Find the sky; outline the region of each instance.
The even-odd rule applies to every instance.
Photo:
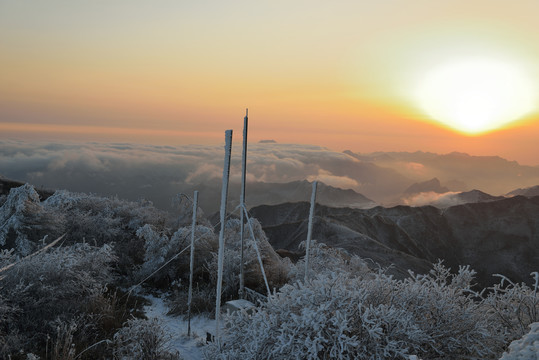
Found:
[[[235,141],[240,140],[245,109],[249,108],[249,136],[252,141],[273,139],[280,143],[316,144],[337,151],[349,149],[355,152],[396,151],[466,152],[475,155],[497,155],[529,165],[539,165],[537,138],[539,134],[539,34],[536,23],[539,5],[535,0],[506,1],[498,0],[463,1],[395,0],[363,1],[167,1],[12,1],[0,0],[0,139],[55,140],[146,143],[158,145],[217,144],[224,142],[224,129],[234,129]],[[484,91],[502,105],[524,99],[527,105],[504,119],[500,129],[472,135],[452,129],[439,105],[418,95],[422,89],[439,97],[465,96],[474,100]],[[486,73],[480,80],[504,90],[502,94],[464,82],[430,86],[443,67],[466,62],[470,59],[482,59],[477,68],[486,68],[485,61],[506,66],[527,82],[522,91],[518,87],[520,83],[502,78],[497,82],[490,82],[497,74]]]

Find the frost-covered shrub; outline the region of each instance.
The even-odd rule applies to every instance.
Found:
[[[4,356],[10,352],[13,349],[20,347],[20,343],[21,339],[17,330],[10,331],[10,325],[14,320],[16,315],[19,311],[18,307],[14,304],[7,301],[7,299],[0,294],[0,356]],[[4,291],[3,290],[0,286],[0,291]]]
[[[316,359],[395,359],[416,355],[425,359],[467,359],[471,358],[494,359],[504,342],[496,328],[489,329],[490,322],[479,302],[475,302],[471,293],[467,291],[474,273],[467,268],[460,268],[458,274],[452,275],[442,264],[436,264],[430,274],[420,276],[415,275],[405,280],[397,280],[381,272],[356,276],[341,269],[339,273],[327,272],[315,275],[306,283],[300,282],[285,286],[252,314],[241,312],[226,316],[221,353],[216,345],[209,346],[207,358],[287,359],[291,358]]]
[[[73,193],[66,191],[57,191],[41,205],[48,211],[53,212],[64,219],[65,226],[64,230],[70,238],[76,241],[86,241],[96,245],[113,242],[124,242],[133,237],[137,229],[147,224],[151,224],[155,227],[160,229],[164,227],[167,218],[165,214],[154,207],[151,202],[142,200],[137,202],[133,202],[112,198],[80,193]]]
[[[500,360],[539,360],[539,322],[536,322],[530,325],[531,329],[528,334],[524,335],[521,339],[513,341],[509,347],[509,352],[504,354]]]
[[[215,287],[206,283],[196,283],[193,287],[192,292],[191,313],[194,314],[206,313],[213,315],[215,311],[216,294]],[[168,302],[169,314],[180,315],[188,314],[188,284],[185,286],[181,286],[175,289]]]
[[[87,327],[92,327],[91,321],[99,321],[97,314],[85,316],[93,301],[100,299],[107,290],[107,285],[113,281],[111,270],[111,264],[116,259],[110,247],[106,245],[100,248],[93,247],[86,244],[76,244],[72,246],[49,249],[49,251],[23,260],[8,270],[2,273],[4,277],[0,282],[2,289],[2,295],[9,304],[16,304],[16,311],[13,315],[11,321],[7,322],[0,331],[4,333],[13,334],[18,333],[20,340],[20,349],[32,350],[39,349],[44,349],[47,336],[55,333],[55,328],[52,322],[57,320],[69,322],[75,317],[83,316]],[[0,355],[4,356],[15,350],[12,346]]]
[[[170,336],[164,330],[158,319],[154,318],[149,320],[141,319],[132,319],[114,335],[114,348],[113,352],[116,359],[123,360],[147,359],[148,360],[169,360],[180,359],[179,354],[170,351]]]
[[[149,280],[154,283],[163,283],[168,286],[172,281],[184,280],[188,279],[189,273],[190,250],[188,249],[174,259],[173,258],[179,253],[190,246],[191,238],[191,227],[183,227],[170,236],[164,231],[159,232],[148,224],[137,230],[136,235],[143,241],[144,247],[144,261],[138,273],[139,277],[144,278],[153,273],[168,261],[172,260],[167,266],[156,273]],[[195,229],[195,267],[199,277],[204,269],[201,266],[211,259],[212,254],[215,250],[217,239],[212,228],[202,225],[198,225]]]
[[[501,275],[497,275],[500,279],[500,283],[488,289],[489,293],[485,300],[485,304],[489,312],[495,320],[502,328],[506,336],[509,341],[520,338],[528,331],[528,328],[532,323],[539,322],[539,273],[535,272],[531,274],[534,278],[535,282],[532,288],[524,283],[515,283],[506,277]]]
[[[350,255],[343,249],[327,246],[326,244],[312,240],[310,245],[309,256],[309,271],[311,275],[316,274],[328,273],[338,271],[342,271],[360,276],[367,276],[371,271],[365,262],[358,255]],[[303,281],[305,274],[305,257],[302,257],[295,265],[290,267],[290,278],[294,281]],[[300,249],[305,249],[306,245],[305,240],[299,244]]]
[[[384,304],[372,305],[367,304],[368,293],[360,287],[361,280],[343,273],[339,274],[316,275],[307,285],[299,282],[294,285],[285,285],[280,292],[271,296],[269,301],[251,315],[244,312],[226,316],[225,334],[222,340],[223,352],[219,353],[217,346],[210,347],[206,357],[258,359],[370,359],[397,358],[407,354],[409,348],[419,348],[421,343],[427,340],[427,336],[413,322],[410,315],[394,306]]]
[[[37,247],[36,242],[47,234],[58,235],[58,229],[62,224],[62,220],[45,210],[40,202],[39,195],[31,185],[26,184],[17,188],[12,188],[6,200],[0,208],[0,247],[9,249],[14,248],[18,255],[25,256],[34,251]]]
[[[182,193],[178,193],[172,200],[172,207],[175,213],[175,228],[188,227],[192,224],[193,207],[193,203],[191,197]],[[212,226],[210,221],[206,217],[203,210],[198,206],[196,220],[198,225],[203,225],[208,227]]]
[[[235,296],[239,289],[239,279],[241,259],[240,221],[236,219],[232,219],[227,221],[225,228],[225,244],[223,276],[223,298]],[[283,259],[275,252],[264,233],[260,224],[256,219],[251,219],[251,223],[256,241],[260,254],[270,289],[279,288],[288,281],[288,276],[290,264],[289,259]],[[265,294],[267,293],[254,242],[251,237],[249,226],[245,223],[244,228],[244,270],[245,286]],[[218,259],[217,248],[211,260],[208,265],[209,271],[212,277],[212,283],[216,285],[217,279]]]
[[[73,193],[66,191],[57,191],[45,201],[40,202],[39,196],[32,186],[25,185],[20,187],[11,189],[8,197],[0,208],[0,247],[6,249],[14,248],[17,255],[25,256],[36,250],[39,246],[39,240],[46,236],[55,237],[66,234],[64,242],[70,244],[77,242],[87,242],[95,246],[107,244],[113,245],[119,257],[118,271],[123,274],[128,274],[133,270],[134,266],[142,264],[144,255],[144,244],[136,235],[136,231],[148,223],[157,231],[165,231],[168,218],[167,214],[158,210],[148,201],[129,202],[115,198],[109,198],[80,193]]]
[[[481,301],[476,301],[474,292],[470,290],[476,272],[466,267],[461,266],[455,275],[439,261],[428,274],[422,275],[411,274],[410,278],[392,282],[397,287],[388,294],[393,302],[398,303],[401,308],[413,315],[414,322],[429,336],[429,341],[423,344],[423,351],[415,353],[424,358],[431,359],[452,356],[465,359],[470,356],[483,359],[491,357],[501,350],[504,339],[499,335],[497,327],[485,313],[484,307]],[[379,301],[384,299],[375,299]]]
[[[136,235],[137,230],[148,223],[157,231],[165,231],[168,218],[167,214],[155,208],[151,202],[142,200],[136,202],[121,200],[114,197],[102,197],[94,195],[81,193],[73,193],[66,191],[58,191],[41,204],[45,211],[55,216],[62,225],[58,227],[57,232],[66,233],[66,243],[87,242],[95,246],[100,246],[104,244],[110,244],[114,249],[118,257],[116,272],[127,277],[123,285],[129,285],[133,273],[144,261],[144,241]]]
[[[75,345],[73,342],[74,334],[78,326],[76,321],[65,322],[58,320],[55,322],[56,328],[56,338],[52,347],[51,360],[74,360],[76,357],[76,352]],[[47,359],[49,354],[46,354]]]
[[[8,269],[4,269],[4,268],[11,264],[16,262],[16,257],[14,254],[14,249],[4,249],[0,250],[0,279],[2,276],[2,272]]]

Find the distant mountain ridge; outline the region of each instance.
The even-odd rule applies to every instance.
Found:
[[[372,260],[384,266],[392,265],[394,274],[406,275],[407,268],[417,272],[427,272],[430,263],[442,259],[455,270],[460,265],[469,265],[478,272],[478,282],[484,286],[495,282],[491,274],[501,273],[518,282],[531,282],[530,273],[539,270],[539,197],[526,198],[520,195],[506,199],[453,206],[443,210],[430,206],[417,207],[401,206],[390,208],[377,207],[370,209],[340,209],[317,205],[312,238],[332,246],[343,248],[350,252]],[[309,203],[304,202],[283,204],[274,206],[261,206],[251,209],[252,215],[260,221],[273,247],[298,252],[298,245],[306,239]]]
[[[305,180],[282,183],[248,182],[246,185],[246,202],[249,207],[264,205],[274,205],[287,202],[296,202],[310,200],[312,189],[312,182]],[[343,189],[327,185],[319,181],[317,191],[317,199],[318,203],[334,207],[367,208],[377,206],[377,203],[363,195],[351,189]],[[199,188],[201,193],[200,199],[202,208],[209,213],[218,211],[218,201],[221,188],[218,186],[209,186],[206,184],[201,184],[193,188]],[[234,209],[239,203],[239,194],[240,188],[236,184],[229,189],[229,207]]]
[[[414,183],[403,192],[407,195],[414,194],[425,192],[433,192],[442,194],[451,191],[446,187],[442,186],[438,178],[434,178],[423,182]]]
[[[539,185],[538,185],[527,188],[520,189],[522,188],[520,188],[512,191],[506,194],[506,196],[513,196],[520,195],[528,197],[539,196]]]
[[[479,190],[474,189],[474,190],[452,194],[447,195],[446,197],[437,201],[433,203],[433,206],[440,207],[448,207],[447,204],[453,204],[450,206],[472,203],[489,202],[494,201],[501,200],[505,198],[504,196],[493,196]]]
[[[512,189],[519,187],[524,188],[539,184],[539,166],[522,165],[515,161],[507,160],[498,156],[475,156],[459,152],[454,152],[446,154],[439,154],[419,151],[415,152],[391,152],[355,153],[346,149],[345,154],[363,162],[370,163],[382,168],[390,169],[409,180],[407,187],[399,192],[402,193],[415,183],[421,184],[434,178],[439,179],[440,183],[450,191],[457,192],[468,191],[472,189],[479,189],[487,193],[497,195],[505,194]],[[378,198],[360,188],[359,191],[379,202],[392,204],[398,195],[394,193],[387,192],[385,197]]]

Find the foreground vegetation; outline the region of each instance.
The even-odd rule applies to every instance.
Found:
[[[167,292],[170,308],[177,314],[185,314],[189,265],[189,251],[180,252],[188,247],[191,233],[189,205],[183,197],[174,215],[158,211],[148,201],[132,202],[60,191],[42,202],[32,186],[26,185],[15,189],[0,200],[0,358],[25,359],[177,359],[182,355],[166,346],[166,337],[157,321],[145,319],[142,309],[144,299],[135,295],[142,291],[163,290]],[[474,285],[474,270],[464,266],[453,273],[441,263],[435,264],[429,274],[411,274],[405,279],[395,279],[383,270],[370,267],[359,257],[314,242],[312,248],[310,281],[304,282],[304,264],[302,260],[295,264],[278,256],[269,244],[259,223],[252,221],[270,287],[276,291],[250,313],[242,311],[224,316],[225,325],[221,340],[207,345],[204,351],[208,359],[407,359],[414,355],[422,359],[499,359],[512,341],[523,337],[539,319],[538,273],[531,274],[535,285],[516,284],[501,276],[499,284],[487,289],[477,289]],[[214,312],[217,259],[217,234],[200,212],[196,233],[194,312]],[[239,287],[239,220],[229,219],[226,225],[226,243],[223,300],[235,298]],[[246,286],[265,294],[265,287],[252,242],[246,242]],[[45,251],[39,251],[63,235],[60,241]]]

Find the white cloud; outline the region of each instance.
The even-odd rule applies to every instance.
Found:
[[[316,175],[311,175],[307,177],[307,180],[312,181],[317,180],[324,183],[324,184],[343,189],[354,189],[359,187],[359,183],[355,180],[345,176],[336,176],[324,170],[319,170],[319,173]]]

